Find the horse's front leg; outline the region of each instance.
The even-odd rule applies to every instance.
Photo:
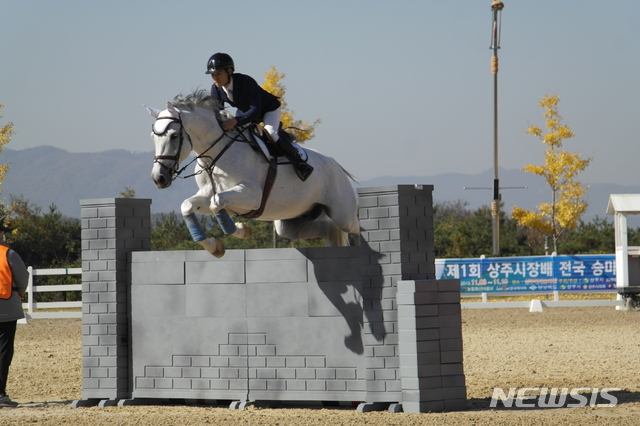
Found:
[[[209,207],[226,235],[233,235],[239,238],[251,238],[251,233],[250,229],[246,224],[238,222],[234,224],[226,210],[228,208],[235,212],[248,212],[259,208],[261,200],[261,190],[250,185],[243,184],[239,184],[231,188],[218,193],[213,196]]]
[[[244,183],[240,183],[230,188],[216,193],[211,199],[210,208],[213,213],[219,212],[221,210],[227,208],[235,212],[246,213],[259,208],[262,196],[262,191],[261,186]]]
[[[221,209],[213,215],[223,231],[225,235],[232,235],[238,238],[245,239],[251,238],[251,231],[247,224],[239,222],[234,223],[232,219],[226,209]]]
[[[210,253],[219,258],[225,254],[225,248],[221,241],[213,237],[207,238],[203,229],[197,219],[195,212],[206,214],[210,213],[208,209],[210,194],[206,191],[199,191],[197,194],[187,199],[182,203],[181,210],[185,223],[194,241],[202,246]]]

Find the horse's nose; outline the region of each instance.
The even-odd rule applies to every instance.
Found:
[[[152,173],[152,179],[158,188],[161,189],[165,188],[169,185],[170,181],[161,173],[156,174]]]

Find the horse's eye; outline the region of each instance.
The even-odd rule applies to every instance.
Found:
[[[171,134],[170,138],[173,139],[177,138],[178,135],[176,133],[172,133],[174,134]]]

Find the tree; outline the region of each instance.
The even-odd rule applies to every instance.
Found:
[[[615,252],[615,228],[613,222],[603,218],[597,217],[588,223],[582,222],[574,229],[567,232],[560,241],[559,246],[562,252],[570,255],[575,254],[610,254]],[[629,230],[629,235],[632,235],[633,230]]]
[[[294,112],[288,109],[286,101],[284,100],[285,88],[281,81],[286,75],[283,73],[278,73],[275,66],[272,66],[269,71],[265,74],[265,81],[262,86],[263,89],[280,98],[282,115],[281,120],[284,128],[289,130],[295,136],[296,142],[303,143],[313,138],[316,126],[322,121],[318,118],[312,125],[306,121],[294,120]]]
[[[545,236],[545,242],[550,237],[553,242],[554,251],[558,253],[558,240],[563,233],[578,226],[580,218],[586,211],[588,204],[583,198],[588,188],[583,186],[575,180],[576,176],[588,166],[592,158],[583,159],[581,153],[572,153],[562,150],[563,140],[574,137],[573,131],[567,125],[561,125],[562,118],[558,112],[557,106],[559,99],[557,95],[545,95],[538,106],[545,108],[546,126],[548,133],[543,135],[543,131],[533,124],[526,133],[538,137],[547,147],[545,151],[545,164],[541,166],[528,165],[523,168],[524,171],[544,177],[551,190],[552,199],[550,203],[543,203],[537,206],[538,211],[530,211],[513,206],[512,215],[519,225],[533,228]],[[548,254],[547,243],[544,250]]]
[[[26,264],[35,268],[76,267],[81,266],[81,227],[79,219],[64,217],[57,209],[56,205],[50,205],[48,213],[43,213],[40,207],[32,204],[27,198],[11,196],[9,205],[2,208],[4,215],[9,218],[10,227],[13,228],[13,232],[7,236],[12,248],[18,252]]]
[[[126,186],[124,191],[120,193],[120,197],[123,198],[136,198],[136,192],[134,188],[127,186]]]
[[[174,250],[195,250],[202,249],[202,246],[194,242],[188,229],[183,219],[179,217],[174,211],[168,214],[161,213],[155,220],[151,229],[151,250],[155,251]],[[205,231],[210,221],[207,216],[201,216],[198,220]]]
[[[184,221],[174,212],[167,214],[162,213],[155,217],[151,231],[151,249],[160,251],[171,250],[203,250],[202,246],[194,242],[190,233]],[[251,230],[253,236],[249,239],[240,239],[223,233],[222,229],[209,216],[201,215],[198,220],[207,237],[214,237],[222,241],[226,249],[244,249],[267,248],[273,247],[274,232],[273,231],[273,222],[265,221],[251,220],[240,217],[234,219],[238,221],[247,223]],[[277,237],[277,247],[285,247],[293,244],[297,247],[314,247],[323,246],[323,240],[317,239],[292,241],[282,237]]]
[[[13,134],[13,124],[10,122],[0,128],[0,153],[4,150],[5,145],[9,143]],[[2,184],[4,180],[5,175],[9,167],[9,164],[0,164],[0,184]],[[2,118],[2,109],[4,106],[0,103],[0,118]],[[2,190],[0,187],[0,192]]]
[[[81,267],[81,226],[79,220],[65,217],[58,211],[56,205],[51,205],[48,213],[43,213],[41,208],[31,203],[26,198],[10,196],[9,206],[0,206],[0,214],[7,218],[13,231],[6,236],[11,248],[17,251],[27,266],[31,266],[36,269],[65,267]],[[65,301],[76,301],[81,300],[81,292],[76,290],[71,292],[51,292],[37,293],[33,296],[35,302]],[[77,283],[77,277],[66,275],[57,275],[53,276],[34,276],[34,284],[39,286],[44,285],[61,285]]]
[[[447,201],[434,205],[434,241],[436,258],[460,258],[475,257],[492,252],[492,220],[491,209],[485,205],[473,211],[468,209],[468,202],[459,200],[454,202]],[[522,228],[518,226],[515,221],[506,217],[501,210],[501,232],[503,236],[500,243],[500,251],[505,256],[523,256],[530,255],[532,251],[528,244],[527,237]]]

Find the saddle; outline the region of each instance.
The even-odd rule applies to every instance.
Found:
[[[255,151],[260,152],[264,155],[267,161],[270,161],[271,158],[277,158],[283,156],[276,148],[269,137],[268,133],[266,132],[260,124],[252,124],[249,128],[249,132],[251,136],[249,144]]]
[[[247,128],[251,136],[248,140],[249,145],[257,152],[262,152],[268,163],[273,158],[278,159],[278,164],[290,164],[292,163],[282,151],[276,146],[269,133],[265,131],[262,125],[258,124],[253,124]],[[307,160],[308,154],[297,144],[293,144],[295,141],[295,136],[292,134],[285,131],[282,127],[282,122],[280,125],[279,134],[280,138],[287,140],[294,145],[303,161]]]

